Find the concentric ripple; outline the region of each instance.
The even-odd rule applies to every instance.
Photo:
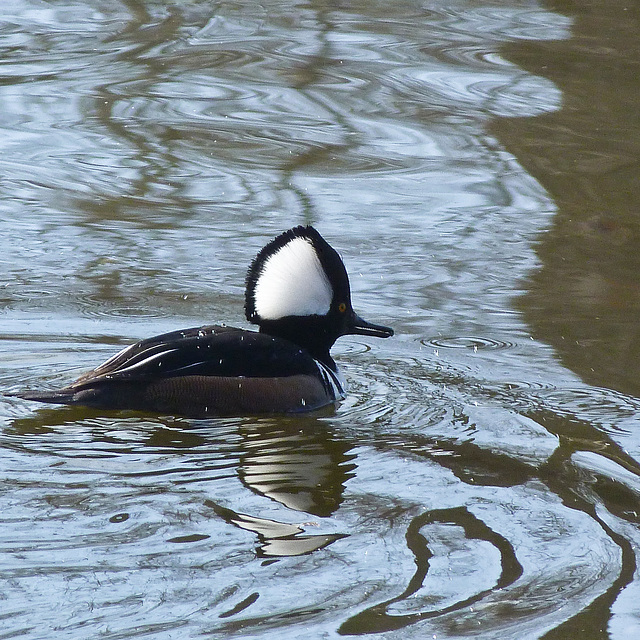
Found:
[[[420,340],[423,345],[435,348],[454,349],[471,349],[474,351],[481,349],[501,349],[512,348],[517,345],[512,342],[488,338],[467,336],[457,336],[453,337],[440,337]]]

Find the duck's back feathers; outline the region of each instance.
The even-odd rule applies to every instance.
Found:
[[[119,409],[133,409],[179,413],[185,415],[225,415],[229,413],[262,413],[308,411],[341,399],[343,390],[336,373],[314,360],[305,350],[286,340],[260,333],[228,327],[205,326],[168,333],[141,341],[126,348],[95,369],[83,375],[70,385],[57,391],[19,394],[22,398],[44,402],[72,404]]]
[[[291,342],[265,334],[231,327],[212,325],[176,331],[143,340],[126,348],[93,370],[80,377],[73,385],[80,385],[104,379],[117,380],[141,380],[182,375],[265,377],[276,377],[300,374],[313,374],[315,367],[313,359],[302,349]]]

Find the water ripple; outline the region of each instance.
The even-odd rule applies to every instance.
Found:
[[[507,61],[504,43],[568,37],[569,19],[536,7],[459,2],[319,5],[132,2],[51,3],[17,0],[3,10],[2,37],[0,242],[7,275],[0,288],[3,390],[63,384],[135,338],[201,322],[242,318],[242,283],[247,263],[268,236],[300,220],[318,224],[361,275],[351,283],[367,318],[380,314],[398,329],[395,339],[381,343],[344,339],[335,350],[351,389],[341,407],[311,416],[194,421],[124,412],[39,408],[14,397],[0,402],[0,574],[9,578],[3,593],[3,621],[10,635],[56,632],[60,637],[170,635],[316,637],[378,632],[390,637],[534,636],[614,624],[624,600],[633,601],[640,500],[636,429],[640,400],[585,384],[558,364],[553,351],[531,339],[512,302],[537,264],[531,244],[556,210],[543,190],[485,130],[495,117],[536,116],[558,109],[561,95],[552,83]]]
[[[472,349],[474,352],[480,349],[498,349],[513,348],[515,343],[488,338],[476,337],[457,336],[455,337],[440,337],[420,340],[423,345],[433,347],[437,349],[441,348],[452,349]]]
[[[447,615],[459,611],[477,603],[497,589],[506,589],[522,576],[523,568],[517,559],[512,546],[505,538],[493,531],[464,508],[456,508],[430,511],[412,520],[406,530],[407,546],[414,555],[417,568],[416,572],[409,581],[409,587],[401,594],[365,610],[351,618],[340,627],[339,632],[344,635],[382,632],[405,627],[423,620]],[[488,582],[493,585],[474,594],[468,594],[470,584],[478,586]],[[485,547],[492,547],[499,555],[499,559],[493,558],[490,550]],[[435,583],[431,589],[425,583],[428,576]],[[448,582],[446,592],[442,588],[444,579]],[[428,606],[428,610],[422,610],[421,600]],[[497,565],[501,567],[501,573],[496,572]],[[459,533],[454,528],[462,529]]]

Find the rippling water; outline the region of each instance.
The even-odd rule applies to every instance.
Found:
[[[49,407],[0,396],[0,637],[49,638],[335,637],[367,633],[386,638],[634,638],[639,636],[640,458],[637,344],[637,160],[640,144],[637,10],[622,3],[592,0],[579,10],[565,2],[482,2],[224,3],[139,0],[70,2],[14,0],[2,9],[0,104],[0,391],[60,386],[135,339],[213,321],[243,326],[243,280],[248,263],[265,241],[294,224],[311,223],[342,253],[351,276],[354,304],[363,317],[395,327],[394,340],[342,339],[334,350],[351,390],[339,409],[307,417],[210,420]]]

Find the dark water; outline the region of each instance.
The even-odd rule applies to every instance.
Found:
[[[133,340],[168,330],[217,321],[243,326],[243,277],[250,259],[267,240],[294,223],[313,223],[342,254],[351,275],[355,307],[364,317],[396,328],[393,340],[342,338],[335,350],[351,393],[338,411],[300,418],[202,420],[44,407],[0,396],[0,638],[332,638],[363,633],[386,638],[624,639],[640,637],[640,420],[639,314],[640,11],[619,0],[572,2],[263,2],[59,1],[17,0],[3,5],[0,24],[0,390],[61,386]]]

